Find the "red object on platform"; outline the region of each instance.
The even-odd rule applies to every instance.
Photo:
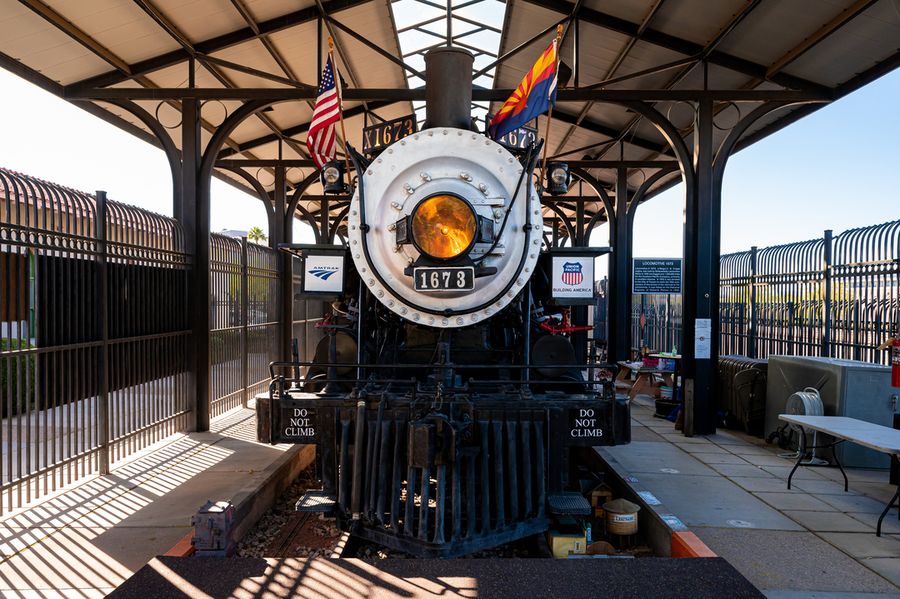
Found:
[[[568,333],[584,331],[588,331],[592,329],[592,325],[574,325],[570,324],[569,313],[569,309],[561,309],[561,320],[558,325],[551,321],[555,319],[548,319],[538,324],[539,328],[547,331],[553,334]]]
[[[891,347],[892,383],[892,387],[900,387],[900,333],[894,339]]]

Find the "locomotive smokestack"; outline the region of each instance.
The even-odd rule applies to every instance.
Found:
[[[440,47],[430,51],[425,55],[426,69],[426,119],[423,128],[450,127],[472,130],[471,104],[472,98],[472,75],[473,55],[465,49],[450,47]]]

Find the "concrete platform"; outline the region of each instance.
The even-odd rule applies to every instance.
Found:
[[[109,475],[88,478],[30,506],[0,518],[0,597],[103,597],[156,556],[165,553],[190,531],[190,517],[207,499],[233,501],[240,530],[252,525],[296,474],[312,461],[314,447],[287,445],[272,446],[256,443],[254,411],[238,408],[212,421],[210,433],[176,434],[116,465]]]
[[[525,559],[385,560],[372,563],[356,559],[282,559],[230,558],[226,560],[160,557],[154,560],[110,595],[111,599],[143,599],[150,597],[231,597],[238,599],[257,597],[295,597],[331,599],[396,598],[410,599],[425,598],[526,598],[635,597],[683,599],[754,599],[764,597],[724,560],[717,558],[689,559],[659,558],[623,559]]]
[[[835,467],[801,467],[794,476],[792,490],[787,489],[786,480],[793,463],[776,455],[783,450],[767,446],[761,439],[725,429],[714,435],[687,438],[675,431],[673,423],[653,417],[653,403],[640,395],[632,404],[634,440],[630,445],[597,449],[598,454],[637,492],[649,493],[659,504],[645,507],[660,517],[674,516],[719,555],[724,558],[770,598],[900,597],[900,524],[894,511],[885,520],[885,536],[880,539],[874,535],[877,518],[894,491],[886,470],[847,470],[851,489],[844,493],[840,471]]]

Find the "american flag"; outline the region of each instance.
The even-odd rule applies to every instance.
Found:
[[[335,125],[340,119],[341,104],[340,99],[340,84],[334,72],[331,56],[329,56],[325,67],[323,71],[316,101],[307,137],[307,144],[311,157],[320,170],[325,163],[335,160],[336,155],[335,142],[336,136]]]

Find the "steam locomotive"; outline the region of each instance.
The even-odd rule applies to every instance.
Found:
[[[517,155],[472,128],[471,103],[471,54],[463,50],[442,47],[427,54],[426,122],[423,128],[369,157],[350,151],[358,176],[348,213],[346,246],[294,246],[303,259],[303,289],[310,294],[333,294],[334,303],[322,327],[327,335],[313,361],[273,363],[269,396],[257,399],[259,438],[265,442],[315,443],[322,490],[308,493],[298,503],[298,510],[331,512],[345,529],[362,538],[423,557],[454,557],[546,531],[554,515],[580,511],[584,499],[578,492],[573,452],[585,447],[626,443],[630,441],[629,406],[614,395],[614,367],[587,361],[568,320],[565,291],[580,287],[593,295],[590,250],[543,248],[542,202],[532,181],[540,149],[533,144]]]

